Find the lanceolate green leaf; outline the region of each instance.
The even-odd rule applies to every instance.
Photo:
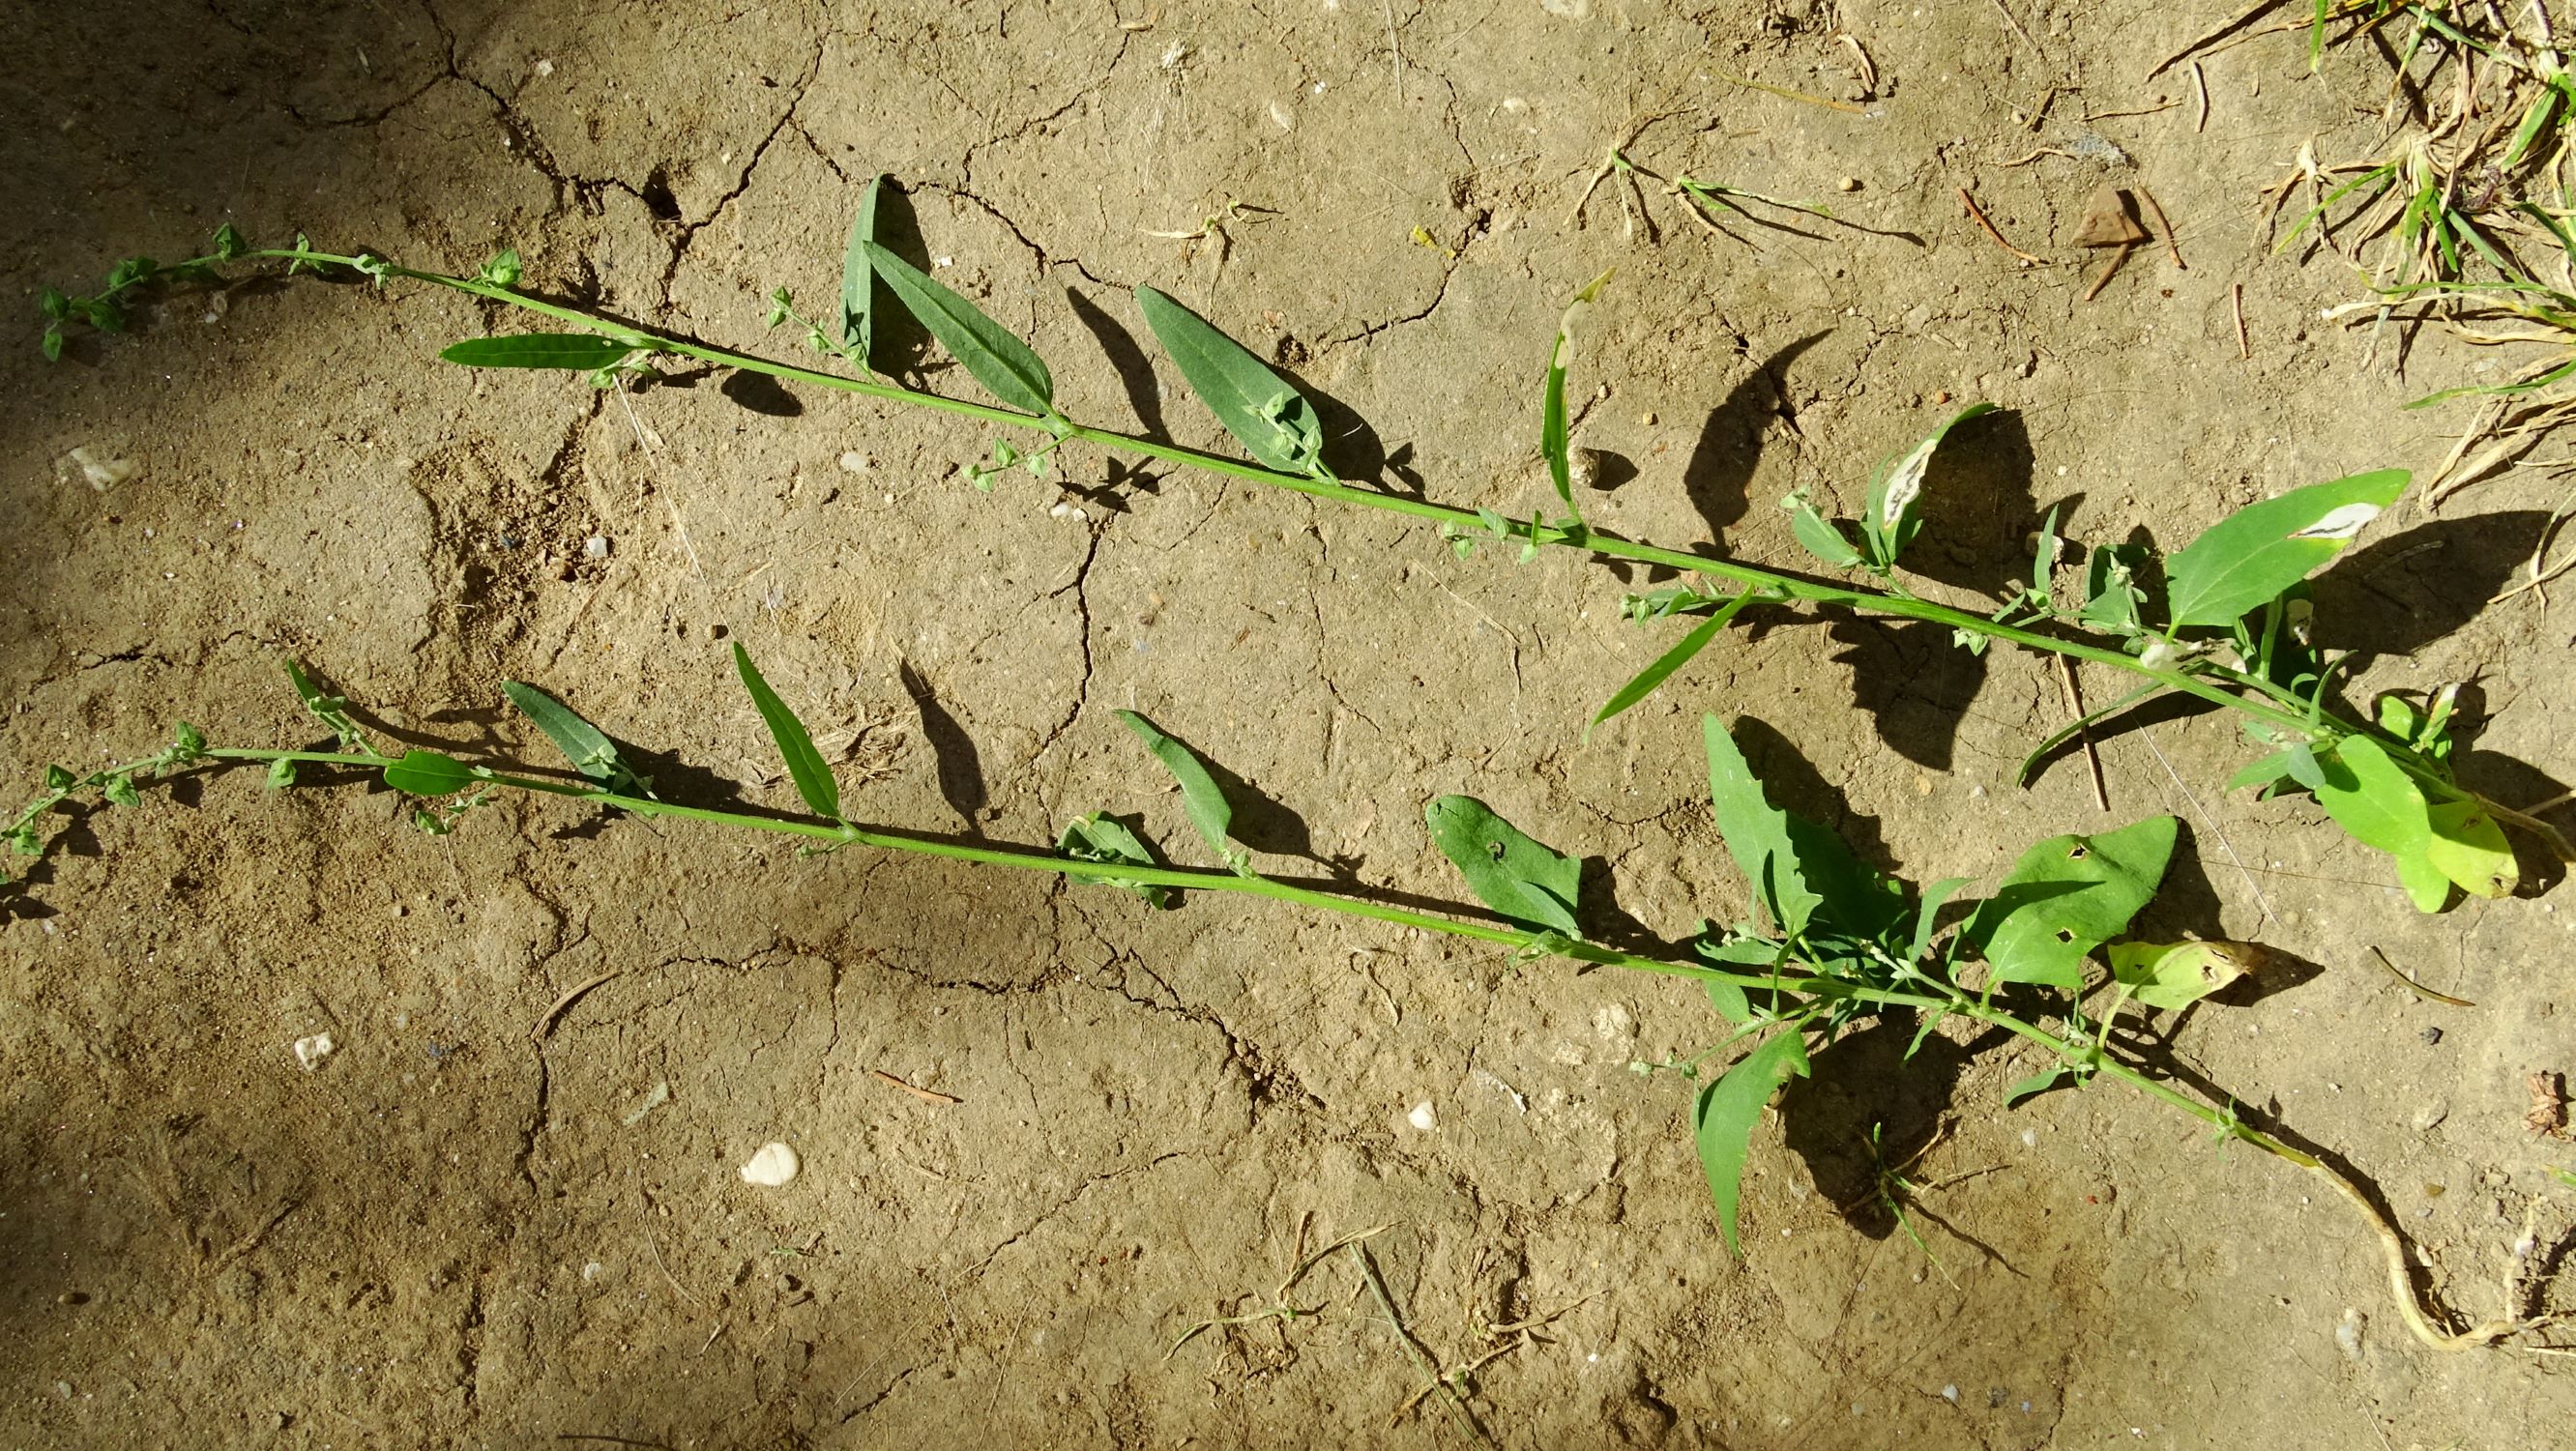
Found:
[[[620,761],[615,744],[592,724],[542,690],[520,682],[504,680],[501,689],[514,706],[533,721],[582,776],[619,792],[642,783]]]
[[[1610,279],[1615,268],[1605,271],[1577,293],[1563,313],[1551,347],[1544,388],[1542,445],[1554,488],[1567,509],[1579,519],[1580,511],[1572,491],[1569,423],[1564,390],[1573,352],[1576,328],[1598,294]]]
[[[593,333],[528,333],[469,339],[449,345],[439,355],[444,361],[474,367],[592,371],[617,364],[638,350],[632,343]]]
[[[1921,528],[1920,495],[1932,456],[1948,433],[1962,423],[1995,410],[1992,403],[1977,403],[1957,412],[1908,452],[1883,468],[1873,481],[1868,495],[1868,512],[1863,522],[1864,535],[1876,543],[1876,563],[1883,567],[1894,565]]]
[[[434,751],[412,749],[384,768],[383,777],[388,786],[408,794],[427,797],[451,794],[466,789],[477,778],[473,768],[450,756]]]
[[[1967,930],[1999,982],[2032,983],[2073,991],[2082,985],[2082,961],[2093,949],[2124,930],[2132,917],[2154,894],[2170,859],[2178,826],[2174,817],[2160,815],[2098,836],[2067,835],[2049,838],[2029,848],[1982,906]]]
[[[994,396],[1009,407],[1054,420],[1051,374],[1030,348],[963,297],[874,241],[862,241],[858,246],[874,270],[922,325]]]
[[[779,748],[791,778],[808,807],[818,815],[837,821],[841,815],[837,782],[802,723],[763,678],[740,643],[736,641],[733,652],[737,670],[758,711]]]
[[[866,248],[873,243],[880,194],[885,178],[882,172],[873,176],[863,190],[846,246],[841,282],[841,342],[862,367],[872,367],[874,272]]]
[[[1592,728],[1607,721],[1639,703],[1716,638],[1754,595],[1749,589],[1726,602],[1615,693],[1587,724],[1583,737],[1587,743]]]
[[[1772,806],[1734,741],[1713,715],[1703,719],[1713,805],[1718,826],[1728,849],[1782,936],[1793,938],[1804,932],[1823,898],[1809,886],[1801,872],[1787,814]]]
[[[2173,555],[2167,563],[2171,629],[2228,625],[2276,597],[2332,558],[2404,491],[2411,477],[2406,470],[2388,469],[2297,489],[2237,511]]]
[[[1274,470],[1330,479],[1321,459],[1321,422],[1311,402],[1251,352],[1183,304],[1152,287],[1139,286],[1134,295],[1144,319],[1198,397],[1258,462]]]
[[[1478,898],[1501,914],[1525,925],[1579,936],[1575,913],[1580,872],[1579,860],[1561,854],[1532,839],[1475,798],[1452,794],[1433,801],[1426,809],[1426,822],[1435,844],[1457,866]]]
[[[1135,711],[1119,710],[1117,715],[1177,781],[1182,793],[1185,814],[1205,842],[1235,872],[1249,876],[1249,855],[1230,839],[1231,807],[1205,763],[1188,747]]]
[[[1696,1147],[1718,1212],[1721,1230],[1730,1252],[1740,1254],[1739,1215],[1742,1169],[1749,1150],[1751,1133],[1770,1098],[1790,1075],[1805,1076],[1810,1071],[1799,1024],[1791,1024],[1776,1032],[1700,1092],[1694,1109]]]

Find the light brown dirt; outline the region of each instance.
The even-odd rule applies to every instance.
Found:
[[[310,739],[276,662],[297,655],[395,729],[542,751],[500,707],[500,679],[536,680],[649,753],[668,796],[791,803],[725,653],[740,639],[823,734],[866,726],[878,772],[844,772],[853,812],[876,822],[1032,844],[1104,806],[1184,851],[1179,805],[1109,713],[1141,708],[1271,800],[1243,828],[1266,862],[1454,901],[1419,803],[1465,789],[1595,868],[1598,929],[1674,939],[1748,909],[1705,811],[1698,715],[1740,716],[1778,794],[1918,877],[1997,874],[2028,839],[2104,823],[2075,761],[2017,792],[2013,765],[2063,714],[2045,663],[1881,625],[1786,616],[1728,640],[1586,748],[1582,720],[1669,638],[1618,619],[1619,580],[1570,558],[1457,560],[1428,530],[1188,474],[1069,455],[1070,482],[965,483],[979,431],[853,399],[691,378],[626,393],[439,365],[435,348],[495,322],[460,298],[308,284],[181,296],[49,368],[35,354],[33,291],[235,225],[457,269],[515,244],[532,282],[666,328],[755,348],[768,289],[827,299],[857,185],[890,171],[921,250],[1050,360],[1073,417],[1223,446],[1172,373],[1149,374],[1125,288],[1151,282],[1193,303],[1336,403],[1335,461],[1464,504],[1533,508],[1539,364],[1565,295],[1617,264],[1581,359],[1581,442],[1631,464],[1596,523],[1797,568],[1778,497],[1801,485],[1850,511],[1870,465],[1970,399],[2001,403],[1937,468],[1923,563],[1946,599],[2005,585],[2047,507],[2083,538],[2181,537],[2267,491],[2442,455],[2452,414],[2396,410],[2472,363],[2428,339],[2402,379],[2314,317],[2350,286],[2333,264],[2269,258],[2251,204],[2308,136],[2360,146],[2378,62],[2356,52],[2309,80],[2292,36],[2212,58],[2205,133],[2186,77],[2135,78],[2230,4],[2151,7],[1972,3],[928,4],[102,3],[12,6],[6,274],[30,321],[0,361],[10,540],[0,582],[0,775],[135,754],[182,716],[239,745]],[[2546,1446],[2576,1408],[2559,1360],[2418,1350],[2390,1313],[2379,1251],[2345,1203],[2110,1086],[1999,1109],[2026,1055],[1886,1029],[1834,1046],[1756,1136],[1741,1262],[1722,1247],[1686,1134],[1687,1086],[1627,1068],[1708,1044],[1715,1019],[1683,985],[1533,967],[1391,929],[1224,900],[1157,915],[1121,894],[848,850],[834,855],[513,801],[432,839],[385,792],[263,792],[233,772],[79,820],[0,923],[0,1431],[8,1445],[1432,1445],[1464,1440],[1422,1383],[1345,1256],[1299,1287],[1314,1315],[1177,1337],[1195,1321],[1262,1308],[1297,1249],[1363,1228],[1408,1326],[1449,1365],[1501,1345],[1483,1326],[1555,1316],[1474,1377],[1473,1414],[1507,1446]],[[2576,1068],[2557,890],[2422,919],[2312,806],[2219,795],[2245,744],[2206,717],[2105,744],[2115,814],[2179,813],[2189,845],[2148,927],[2256,939],[2321,971],[2253,1004],[2196,1011],[2170,1037],[2173,1067],[2376,1184],[2463,1313],[2500,1314],[2506,1251],[2539,1201],[2536,1297],[2566,1309],[2567,1149],[2522,1130],[2529,1071]],[[2557,499],[2536,472],[2479,485],[2439,518],[2408,502],[2319,591],[2330,637],[2371,651],[2364,689],[2473,680],[2485,720],[2465,777],[2510,802],[2561,790],[2567,596],[2481,608]],[[1878,232],[1699,231],[1663,195],[1573,197],[1632,117],[1670,107],[1628,149],[1640,164],[1829,204]],[[2150,187],[2180,228],[2188,271],[2144,250],[2089,304],[2071,234],[2102,180]],[[1937,1264],[1853,1199],[1872,1121],[1909,1152],[1949,1113],[1919,1224]],[[804,1156],[791,1186],[755,1190],[734,1169],[772,1138]],[[2068,264],[2024,271],[1959,213],[1964,184],[2015,244]],[[142,464],[105,492],[57,464],[75,446]],[[2134,160],[1999,163],[2092,132]],[[2368,961],[2371,944],[2474,1010],[2418,1002]],[[327,1030],[339,1051],[307,1073],[288,1044]],[[2229,286],[2242,284],[2254,358],[2237,358]],[[1223,242],[1176,238],[1239,201]],[[533,1039],[565,989],[614,971]],[[1864,97],[1840,25],[1881,76]]]

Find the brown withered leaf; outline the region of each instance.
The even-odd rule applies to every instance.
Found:
[[[2137,219],[2134,200],[2127,191],[2105,184],[2094,191],[2088,198],[2079,229],[2074,239],[2077,245],[2092,248],[2132,245],[2148,240],[2150,235]]]

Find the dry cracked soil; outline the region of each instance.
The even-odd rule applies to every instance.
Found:
[[[1189,860],[1180,802],[1112,714],[1140,709],[1227,769],[1266,869],[1454,903],[1420,804],[1466,790],[1586,863],[1586,927],[1617,942],[1671,942],[1750,910],[1707,812],[1699,717],[1734,718],[1777,795],[1918,878],[1996,875],[2030,839],[2170,810],[2186,843],[2146,929],[2260,940],[2289,966],[2275,989],[2168,1023],[2152,1051],[2191,1090],[2345,1157],[2420,1246],[2424,1282],[2467,1318],[2570,1304],[2568,1148],[2524,1129],[2529,1073],[2576,1068],[2555,877],[2428,919],[2310,804],[2220,791],[2247,746],[2226,719],[2169,717],[2103,741],[2107,817],[2078,757],[2016,789],[2019,756],[2066,715],[2048,661],[1857,618],[1775,610],[1584,745],[1587,716],[1671,637],[1620,618],[1628,577],[1570,556],[1456,558],[1430,526],[1082,449],[979,493],[963,471],[992,441],[973,423],[681,365],[619,387],[442,365],[441,344],[518,323],[457,295],[324,279],[179,290],[45,364],[34,294],[234,226],[454,271],[516,246],[532,287],[667,330],[793,357],[763,298],[830,299],[857,188],[890,176],[889,235],[1049,358],[1073,417],[1223,450],[1125,296],[1148,282],[1189,301],[1320,396],[1344,476],[1513,513],[1539,506],[1537,375],[1566,295],[1615,264],[1578,356],[1576,442],[1603,460],[1593,519],[1628,535],[1798,568],[1779,498],[1800,487],[1848,513],[1871,466],[1969,400],[1995,401],[1933,470],[1922,589],[1969,603],[2010,585],[2047,510],[2084,538],[2180,537],[2271,491],[2444,454],[2459,414],[2397,406],[2483,363],[2429,335],[2403,361],[2317,316],[2352,287],[2333,256],[2271,255],[2259,204],[2297,152],[2368,145],[2384,63],[2274,35],[2141,79],[2233,5],[2046,0],[1304,0],[958,3],[12,0],[0,260],[22,318],[0,360],[8,534],[0,580],[0,777],[146,752],[183,716],[233,745],[311,742],[279,662],[297,656],[386,730],[508,757],[544,754],[497,686],[539,681],[637,749],[673,800],[795,804],[727,653],[744,642],[834,753],[854,815],[947,838],[1044,845],[1076,813],[1112,809]],[[1754,1135],[1740,1260],[1719,1240],[1675,1076],[1631,1071],[1719,1040],[1688,984],[1538,963],[1396,927],[1200,893],[1176,912],[1047,878],[501,801],[434,837],[387,791],[261,788],[237,770],[148,789],[145,808],[81,813],[0,907],[0,1443],[15,1446],[870,1446],[2545,1447],[2576,1411],[2562,1359],[2419,1348],[2396,1319],[2378,1241],[2316,1182],[2109,1084],[2001,1107],[2029,1052],[1896,1022],[1832,1045]],[[2319,587],[2320,628],[2362,654],[2356,691],[2473,682],[2469,783],[2516,804],[2563,790],[2566,593],[2494,603],[2564,487],[2536,469],[2396,509]],[[2189,266],[2143,248],[2099,291],[2072,234],[2103,182],[2152,191]],[[1696,223],[1659,180],[1684,173],[1834,210]],[[1924,1188],[1905,1234],[1871,1195],[1870,1127]],[[1378,1225],[1367,1262],[1338,1252],[1270,1306],[1298,1253]],[[894,335],[906,378],[975,396],[937,349]],[[1961,212],[1960,187],[2045,266],[2022,267]],[[768,1141],[802,1156],[781,1188],[736,1172]],[[2416,998],[2373,962],[2373,947],[2471,1008]],[[1644,171],[1576,199],[1614,142]],[[1428,1397],[1423,1360],[1474,1372]]]

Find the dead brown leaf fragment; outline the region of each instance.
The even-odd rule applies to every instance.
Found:
[[[2133,245],[2148,240],[2150,235],[2136,217],[2134,201],[2129,192],[2106,184],[2098,188],[2089,196],[2074,240],[2077,245],[2092,248]]]
[[[2532,1102],[2523,1122],[2526,1130],[2538,1137],[2565,1140],[2567,1117],[2563,1078],[2556,1072],[2543,1070],[2530,1073],[2526,1081]]]

